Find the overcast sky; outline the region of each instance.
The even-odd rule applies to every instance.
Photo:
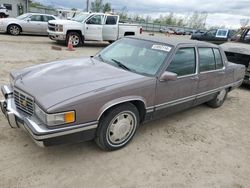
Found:
[[[250,17],[250,0],[236,0],[232,1],[226,0],[143,0],[107,0],[103,2],[109,2],[116,11],[121,10],[125,5],[127,8],[129,13],[143,14],[144,15],[148,14],[154,17],[156,17],[162,14],[167,14],[171,12],[175,13],[180,16],[186,16],[195,11],[204,11],[208,12],[208,16],[207,23],[209,26],[214,25],[225,25],[229,27],[233,27],[237,28],[240,27],[240,19],[245,19]],[[71,8],[78,8],[82,9],[86,8],[86,0],[70,0],[66,1],[58,0],[36,0],[36,1],[56,6],[61,6]]]

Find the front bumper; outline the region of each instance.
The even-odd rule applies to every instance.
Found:
[[[93,139],[95,136],[96,129],[98,125],[98,122],[94,122],[83,124],[66,127],[58,128],[49,128],[38,120],[36,117],[30,116],[21,111],[17,109],[15,105],[13,96],[13,92],[11,88],[7,86],[2,86],[1,89],[3,95],[5,99],[0,101],[0,105],[2,113],[3,113],[8,121],[11,128],[22,128],[31,136],[34,141],[40,145],[46,146],[51,145],[64,143],[70,141],[70,142],[79,141],[84,141]]]
[[[58,32],[54,32],[49,30],[47,30],[49,37],[51,40],[62,41],[66,41],[66,35],[62,33]]]

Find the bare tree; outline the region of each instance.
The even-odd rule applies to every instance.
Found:
[[[189,19],[188,22],[188,26],[195,29],[204,29],[206,25],[207,15],[208,15],[207,12],[199,12],[195,11]]]
[[[241,27],[244,27],[248,25],[249,23],[249,18],[245,18],[247,19],[240,19],[240,23]]]

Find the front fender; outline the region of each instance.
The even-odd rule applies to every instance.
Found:
[[[104,113],[106,111],[114,106],[127,102],[135,101],[139,101],[143,102],[145,108],[145,110],[147,106],[145,98],[144,98],[140,96],[125,96],[127,97],[123,97],[112,100],[106,103],[99,109],[98,114],[98,118],[97,120],[99,121],[101,117]]]

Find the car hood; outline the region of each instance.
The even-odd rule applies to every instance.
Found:
[[[137,79],[142,78],[143,76],[121,69],[105,63],[99,61],[92,58],[85,58],[81,59],[77,59],[62,61],[55,62],[47,64],[37,66],[28,69],[20,74],[17,72],[12,73],[12,76],[15,77],[15,87],[21,90],[34,97],[35,101],[41,105],[46,110],[51,107],[74,97],[86,94],[93,93],[104,90],[109,87],[131,81]]]
[[[70,20],[52,20],[48,22],[52,24],[67,25],[77,25],[82,26],[82,23],[76,21]]]

